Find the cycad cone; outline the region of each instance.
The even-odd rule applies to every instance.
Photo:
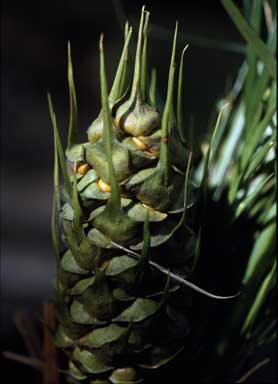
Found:
[[[55,135],[55,208],[59,213],[61,240],[57,235],[55,220],[53,220],[53,236],[57,257],[57,312],[59,326],[55,339],[56,345],[67,351],[69,358],[68,379],[73,378],[79,382],[136,383],[147,375],[148,370],[157,369],[175,357],[182,348],[189,330],[189,325],[181,303],[176,306],[182,288],[177,285],[168,277],[150,266],[150,260],[156,260],[167,269],[180,268],[184,271],[191,256],[186,245],[195,240],[195,236],[185,223],[191,215],[187,207],[192,205],[187,192],[192,187],[188,179],[189,172],[177,168],[178,164],[172,162],[171,153],[175,152],[174,143],[182,144],[184,160],[188,158],[188,153],[178,135],[182,127],[172,127],[175,120],[173,102],[177,27],[175,31],[170,63],[168,89],[164,110],[160,113],[155,106],[154,96],[150,105],[147,84],[147,28],[149,15],[143,8],[140,22],[132,88],[123,100],[127,58],[127,51],[131,30],[125,43],[124,60],[120,60],[111,104],[107,91],[102,37],[100,41],[100,54],[101,112],[100,116],[102,127],[94,134],[94,128],[90,132],[94,138],[87,143],[81,144],[76,143],[77,121],[77,106],[73,79],[71,59],[69,53],[69,84],[71,105],[70,126],[66,159],[63,154],[54,113],[51,109]],[[58,185],[58,158],[64,181],[62,194]]]

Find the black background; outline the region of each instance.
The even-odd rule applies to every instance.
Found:
[[[46,99],[46,91],[51,90],[60,130],[64,139],[67,131],[69,103],[68,99],[66,49],[67,40],[71,41],[75,80],[79,109],[81,136],[85,138],[87,126],[99,111],[98,41],[101,31],[105,37],[106,66],[110,83],[113,77],[123,38],[113,0],[94,1],[90,0],[56,0],[29,2],[7,0],[2,2],[2,18],[1,123],[1,215],[2,219],[1,238],[1,291],[2,295],[1,328],[3,349],[22,351],[23,347],[12,321],[15,310],[21,308],[30,309],[39,319],[42,302],[52,298],[51,284],[54,274],[54,259],[50,236],[50,223],[52,188],[53,140]],[[178,41],[179,52],[188,41],[190,46],[185,58],[184,82],[185,86],[184,97],[185,120],[188,124],[190,114],[195,117],[196,138],[206,131],[210,112],[217,98],[223,94],[236,74],[243,58],[242,54],[223,51],[197,43],[191,36],[221,41],[243,42],[219,1],[147,1],[123,0],[122,4],[125,13],[132,25],[137,26],[141,7],[144,3],[151,12],[151,23],[167,29],[172,37],[175,21],[179,20],[180,31],[185,35],[185,41]],[[170,40],[160,39],[150,31],[149,59],[158,69],[158,81],[162,97],[164,97],[171,46]],[[20,375],[30,383],[37,382],[31,369],[5,362],[3,374],[8,378],[5,382],[14,383]]]

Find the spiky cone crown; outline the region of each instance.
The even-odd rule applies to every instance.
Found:
[[[70,49],[68,45],[68,73],[70,100],[70,116],[68,142],[65,157],[61,142],[50,96],[48,98],[54,133],[55,154],[54,175],[54,197],[52,227],[52,236],[57,258],[57,315],[59,327],[55,337],[55,344],[65,351],[69,359],[68,380],[73,382],[108,383],[140,383],[147,371],[157,369],[172,359],[181,351],[190,326],[185,309],[178,297],[182,285],[186,285],[202,293],[206,292],[183,279],[189,273],[197,239],[189,225],[193,220],[193,198],[196,194],[196,188],[190,180],[189,173],[191,156],[182,136],[181,99],[183,52],[181,62],[178,89],[178,115],[176,120],[174,108],[174,84],[177,26],[174,35],[166,101],[162,112],[157,110],[155,100],[155,76],[148,87],[147,64],[147,30],[149,15],[143,7],[140,22],[132,85],[130,91],[127,78],[128,50],[132,29],[127,27],[124,46],[113,85],[109,96],[107,90],[102,36],[99,43],[100,60],[101,111],[88,130],[89,142],[78,144],[77,131],[78,124],[76,99]],[[59,170],[64,181],[60,188],[59,180]]]

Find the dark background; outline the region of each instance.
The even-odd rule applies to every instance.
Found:
[[[50,235],[50,222],[52,190],[53,139],[46,99],[46,90],[51,91],[62,136],[66,135],[69,107],[67,81],[66,42],[71,40],[75,81],[79,108],[80,130],[84,139],[89,124],[99,111],[98,41],[101,31],[105,36],[106,69],[111,84],[123,39],[119,21],[122,16],[112,0],[93,1],[89,0],[56,0],[29,2],[7,0],[2,2],[2,34],[1,109],[1,159],[2,170],[1,181],[1,291],[2,295],[1,316],[2,348],[17,351],[23,351],[23,346],[11,320],[16,309],[29,309],[40,319],[41,304],[52,297],[52,281],[54,274],[54,259]],[[185,58],[184,86],[184,117],[187,124],[191,115],[195,118],[196,138],[206,131],[211,110],[217,98],[223,94],[235,76],[243,58],[240,36],[222,7],[220,1],[134,1],[126,0],[121,2],[125,13],[132,25],[137,26],[141,7],[144,3],[151,12],[151,24],[149,47],[149,61],[158,68],[158,81],[162,97],[166,96],[165,86],[171,49],[171,40],[176,19],[184,38],[178,41],[179,53],[186,43],[191,44]],[[4,367],[9,383],[13,383],[20,375],[31,383],[36,382],[31,369],[6,362]],[[221,42],[234,42],[236,53],[218,48]],[[164,29],[159,34],[157,27]]]

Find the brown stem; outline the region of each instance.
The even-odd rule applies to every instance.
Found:
[[[55,309],[53,303],[47,303],[43,305],[43,317],[44,323],[43,334],[44,334],[43,353],[44,360],[43,367],[43,384],[59,384],[59,375],[57,361],[57,351],[53,342],[51,331],[55,331]]]

